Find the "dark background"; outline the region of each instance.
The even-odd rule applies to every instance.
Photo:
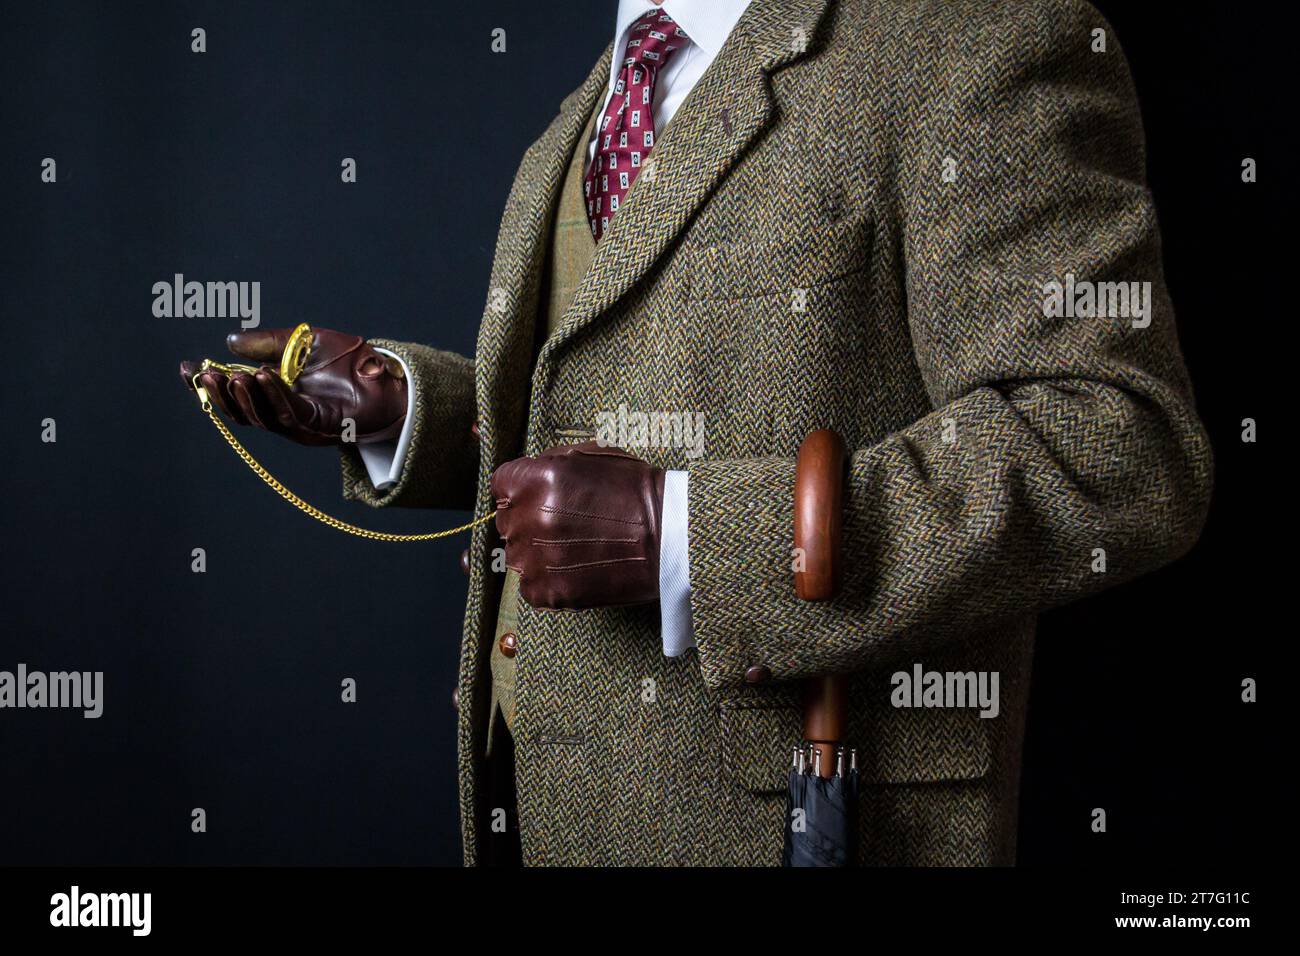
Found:
[[[0,711],[0,863],[457,864],[453,689],[465,586],[457,564],[462,541],[400,546],[355,541],[293,513],[239,464],[181,388],[174,369],[181,357],[220,356],[228,321],[152,317],[152,283],[172,278],[261,281],[263,327],[310,323],[472,353],[498,221],[517,162],[610,39],[616,0],[563,3],[3,3],[0,18],[3,369],[0,387],[6,458],[0,465],[3,545],[0,669],[105,671],[105,716],[91,721],[71,711]],[[1264,651],[1278,637],[1271,473],[1262,452],[1282,429],[1267,420],[1269,386],[1283,380],[1278,334],[1295,320],[1282,241],[1296,220],[1273,71],[1285,66],[1268,19],[1223,4],[1102,2],[1134,69],[1148,128],[1150,175],[1166,237],[1165,259],[1187,358],[1217,454],[1216,500],[1203,540],[1190,556],[1151,577],[1044,616],[1036,659],[1022,791],[1020,858],[1026,864],[1252,863],[1269,824],[1260,708],[1274,695]],[[340,516],[383,530],[425,530],[463,521],[461,513],[376,512],[340,501],[335,455],[250,433],[251,449],[294,489]],[[1263,678],[1263,704],[1240,703],[1242,677]],[[1264,420],[1259,446],[1238,440],[1245,416]],[[1240,183],[1242,157],[1259,160],[1260,183]],[[358,159],[359,183],[339,183],[341,158]],[[339,703],[342,678],[358,680],[359,703]],[[1107,808],[1109,833],[1090,832],[1091,808]],[[207,29],[208,53],[190,53],[190,29]],[[191,808],[207,809],[208,833],[190,833]],[[58,184],[39,181],[44,156],[58,160]],[[191,573],[191,548],[207,549],[208,573]],[[507,29],[508,53],[489,52],[493,28]],[[43,418],[57,419],[57,444],[39,441]]]

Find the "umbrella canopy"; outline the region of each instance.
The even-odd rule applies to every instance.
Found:
[[[790,771],[783,862],[786,867],[845,867],[853,865],[857,846],[856,832],[858,781],[855,752],[850,751],[848,758],[840,749],[833,774],[822,777],[818,751],[811,763],[806,760],[803,748],[796,748],[793,765]]]

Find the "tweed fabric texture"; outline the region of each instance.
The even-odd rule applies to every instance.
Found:
[[[492,686],[486,753],[491,756],[493,735],[496,719],[504,719],[507,729],[513,725],[515,710],[515,663],[513,657],[507,657],[500,649],[500,642],[505,633],[518,631],[520,599],[519,591],[520,577],[518,573],[508,569],[505,573],[490,658],[490,667]]]
[[[474,421],[474,363],[461,355],[420,345],[375,339],[370,343],[399,355],[406,364],[411,379],[407,384],[414,396],[414,422],[407,457],[397,483],[384,493],[373,488],[357,448],[341,445],[343,492],[345,499],[360,501],[372,506],[396,505],[410,507],[467,509],[473,506],[477,475],[478,443],[471,432]]]
[[[547,275],[544,336],[549,336],[558,328],[579,284],[589,268],[596,242],[589,228],[584,205],[584,172],[592,129],[588,128],[588,135],[577,140],[563,185],[549,243]],[[519,575],[515,570],[506,569],[490,662],[492,685],[487,752],[491,753],[493,725],[499,714],[511,728],[514,718],[515,658],[505,656],[499,648],[502,634],[518,629]],[[557,434],[559,443],[568,443],[571,439],[584,440],[590,436],[575,434]]]
[[[559,327],[533,356],[547,242],[566,165],[609,74],[609,50],[524,158],[505,207],[488,298],[474,370],[482,435],[477,507],[488,509],[490,469],[522,452],[535,454],[615,408],[703,413],[707,440],[702,459],[679,447],[635,449],[660,469],[689,469],[693,622],[699,653],[663,657],[654,607],[555,614],[520,604],[514,724],[522,854],[532,864],[777,864],[780,859],[785,765],[799,732],[798,678],[831,670],[850,673],[848,742],[863,750],[860,862],[959,865],[1013,862],[1019,765],[1036,612],[1143,573],[1182,554],[1200,533],[1211,488],[1211,452],[1195,412],[1161,270],[1159,230],[1145,178],[1140,115],[1127,67],[1107,23],[1077,0],[768,0],[752,5],[655,146],[653,177],[643,170],[600,243]],[[796,600],[791,579],[793,456],[806,432],[835,427],[852,449],[845,518],[845,582],[840,597],[819,605]],[[493,532],[477,528],[460,673],[459,756],[465,862],[478,862],[490,808],[481,783],[498,576],[487,568]],[[890,674],[919,662],[928,670],[999,673],[1000,716],[982,720],[973,709],[899,709],[890,705]],[[1044,317],[1044,282],[1075,280],[1151,282],[1152,322]],[[747,686],[744,669],[763,662],[772,681]],[[1109,53],[1091,52],[1093,29],[1108,30]],[[1097,548],[1108,557],[1104,575],[1091,570]]]
[[[587,145],[596,124],[594,119],[587,132],[576,141],[564,182],[548,246],[549,264],[546,269],[545,308],[543,340],[558,330],[578,288],[590,267],[596,244],[591,234],[585,213],[584,188],[584,171],[587,165]]]

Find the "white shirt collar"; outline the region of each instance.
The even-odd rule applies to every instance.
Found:
[[[751,0],[664,0],[660,5],[647,0],[619,0],[614,39],[614,52],[611,68],[611,88],[615,83],[622,64],[629,28],[641,16],[648,11],[659,8],[672,17],[692,41],[711,59],[717,55],[735,24],[749,4]]]

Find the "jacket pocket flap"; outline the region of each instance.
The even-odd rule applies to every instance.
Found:
[[[922,783],[981,778],[988,773],[990,757],[989,737],[976,710],[960,709],[898,709],[890,708],[868,713],[850,713],[847,745],[856,748],[862,783]],[[792,706],[762,706],[748,700],[742,705],[723,704],[719,713],[724,772],[739,785],[751,791],[785,791],[794,747],[803,740],[801,710]]]
[[[871,243],[870,222],[866,217],[855,217],[849,220],[826,225],[812,232],[783,239],[763,238],[687,248],[680,254],[691,276],[689,299],[727,300],[771,295],[790,296],[795,288],[812,288],[865,271],[869,267]]]

